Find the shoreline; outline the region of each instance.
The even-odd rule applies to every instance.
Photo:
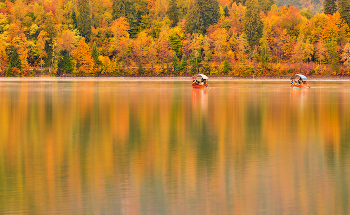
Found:
[[[180,76],[178,77],[0,77],[0,82],[21,81],[112,81],[110,82],[117,81],[188,81],[192,79],[192,77],[184,77]],[[209,77],[209,82],[218,81],[290,81],[290,77]],[[350,77],[308,77],[308,81],[339,81],[350,82]]]

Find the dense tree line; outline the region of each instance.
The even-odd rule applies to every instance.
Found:
[[[274,2],[271,4],[276,4],[277,7],[287,6],[292,6],[296,7],[300,9],[307,8],[314,13],[318,13],[322,11],[323,7],[322,2],[327,0],[273,0],[269,1],[265,1],[265,3],[267,2],[269,3]],[[236,4],[240,3],[244,6],[247,0],[231,0],[231,5],[234,1]]]
[[[311,9],[299,9],[293,6],[278,7],[273,0],[236,0],[232,1],[202,0],[187,1],[163,0],[62,0],[40,1],[18,0],[0,2],[0,75],[5,76],[18,76],[44,74],[61,75],[105,76],[166,75],[188,75],[199,72],[215,75],[280,75],[302,70],[314,75],[329,74],[349,74],[350,66],[349,44],[350,34],[349,24],[350,4],[347,0],[325,0],[324,12],[314,14]]]

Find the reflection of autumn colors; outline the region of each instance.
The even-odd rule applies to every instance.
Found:
[[[277,83],[241,82],[213,82],[211,90],[194,92],[189,84],[184,82],[145,82],[99,81],[35,82],[23,81],[19,82],[0,82],[0,213],[20,213],[39,214],[46,213],[77,214],[259,214],[348,214],[350,210],[350,154],[350,108],[350,90],[345,85],[323,83],[305,91],[292,91],[287,82]]]

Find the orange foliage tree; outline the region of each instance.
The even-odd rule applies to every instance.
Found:
[[[76,71],[77,71],[79,75],[89,75],[92,73],[94,65],[94,61],[91,55],[91,52],[89,46],[85,43],[85,39],[83,37],[79,42],[76,49],[73,52],[73,56],[75,57],[76,61]]]

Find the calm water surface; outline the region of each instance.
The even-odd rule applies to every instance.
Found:
[[[29,79],[0,79],[0,214],[249,214],[350,214],[350,82],[332,81],[327,82],[311,81],[309,90],[290,90],[289,81],[235,81],[230,79],[210,81],[210,90],[192,90],[189,79],[172,80],[114,79],[47,79],[36,81]]]

